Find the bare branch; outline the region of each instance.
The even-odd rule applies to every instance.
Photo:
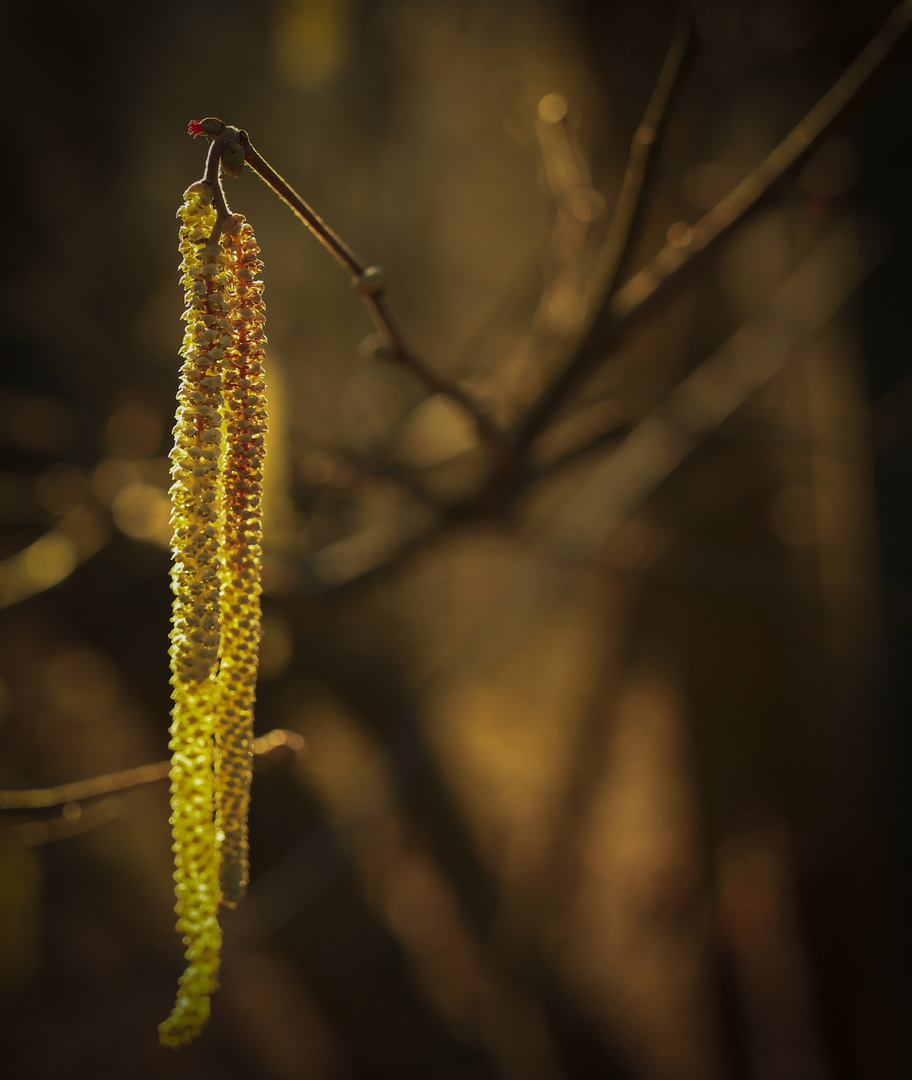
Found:
[[[608,231],[594,275],[593,290],[597,296],[606,297],[613,294],[626,270],[639,236],[645,198],[672,111],[692,57],[697,40],[694,19],[688,4],[682,8],[676,29],[643,119],[633,136],[628,162]]]
[[[630,434],[631,426],[626,423],[619,423],[600,432],[587,441],[567,451],[557,458],[542,465],[526,482],[524,490],[531,487],[545,476],[551,476],[572,466],[597,452],[616,445]]]
[[[519,446],[526,446],[544,429],[575,387],[594,367],[617,349],[627,331],[656,308],[743,223],[774,194],[786,179],[798,171],[849,109],[895,57],[912,24],[912,0],[903,0],[863,51],[811,111],[747,178],[691,228],[686,236],[667,246],[613,296],[603,292],[596,300],[565,367],[522,426]]]
[[[628,161],[613,213],[589,286],[590,310],[593,297],[599,303],[613,295],[628,265],[640,235],[643,212],[650,181],[663,143],[666,129],[696,45],[695,20],[686,4],[680,12],[677,26],[642,120],[633,135]],[[578,377],[574,364],[570,363],[520,425],[517,441],[519,448],[526,448],[554,414],[553,400],[557,399],[561,402]]]
[[[113,820],[119,816],[123,806],[123,800],[116,796],[110,796],[85,808],[74,802],[65,804],[62,813],[51,819],[42,821],[34,820],[0,827],[0,850],[18,849],[38,846],[51,842],[69,838],[92,830]]]
[[[83,800],[133,789],[167,780],[170,768],[170,760],[48,788],[38,789],[0,791],[0,811],[15,811],[27,809],[41,809],[78,803]],[[280,747],[287,747],[296,753],[304,747],[304,740],[299,734],[283,729],[277,729],[254,740],[253,751],[255,756],[262,756]]]
[[[673,390],[667,399],[627,432],[621,429],[603,434],[501,491],[498,509],[502,512],[541,478],[620,438],[619,445],[569,497],[537,544],[536,565],[544,558],[572,572],[597,552],[700,442],[781,369],[799,347],[824,326],[862,283],[884,252],[859,260],[852,224],[837,225],[782,286],[766,311],[749,321]],[[455,526],[473,519],[473,507],[452,508],[427,532],[407,540],[389,558],[335,585],[332,591],[365,585],[443,540]],[[510,597],[495,606],[506,611],[515,606]],[[529,595],[541,592],[529,586]]]
[[[88,505],[81,505],[72,509],[58,522],[30,545],[0,562],[0,609],[25,600],[58,584],[70,575],[77,567],[99,551],[108,541],[109,529],[99,513]]]
[[[885,69],[905,39],[912,21],[912,0],[903,0],[870,43],[815,107],[754,172],[691,229],[686,243],[669,244],[652,262],[612,296],[602,296],[581,332],[569,364],[523,427],[518,443],[524,449],[549,422],[580,378],[620,344],[623,334],[669,295],[706,258],[773,193],[782,182],[800,168],[860,95]],[[543,472],[511,468],[496,475],[476,496],[443,512],[435,525],[424,533],[404,539],[400,547],[359,574],[335,580],[327,590],[334,592],[371,581],[444,537],[452,527],[473,519],[502,512],[545,471],[552,471],[549,465]],[[666,114],[689,47],[691,29],[685,24],[686,40],[676,36],[645,119]],[[553,468],[569,464],[588,451],[582,446]],[[638,426],[620,448],[641,437]],[[594,440],[593,448],[603,440],[601,435]],[[625,242],[618,257],[623,262]]]
[[[859,252],[852,221],[839,223],[780,287],[766,311],[742,325],[731,338],[673,389],[666,399],[639,422],[613,454],[596,469],[562,507],[541,543],[541,554],[577,566],[595,554],[686,457],[709,434],[738,409],[788,362],[798,348],[825,326],[871,272],[886,252]]]
[[[304,200],[269,164],[254,148],[246,131],[240,130],[239,137],[244,150],[246,162],[251,168],[289,207],[319,241],[354,278],[360,278],[365,270],[365,265]]]
[[[853,221],[839,223],[780,287],[767,310],[747,322],[640,420],[617,449],[596,464],[552,512],[489,597],[485,617],[466,638],[462,650],[447,655],[449,671],[489,670],[507,656],[552,607],[559,602],[584,568],[604,557],[604,569],[611,571],[609,542],[695,449],[784,367],[804,344],[823,328],[854,293],[886,252],[859,252]]]
[[[217,213],[215,225],[205,243],[210,244],[218,242],[225,220],[232,214],[221,183],[221,163],[224,135],[221,133],[212,139],[209,146],[203,180],[213,186],[213,200]]]

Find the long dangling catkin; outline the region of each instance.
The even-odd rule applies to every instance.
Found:
[[[159,1027],[161,1043],[176,1047],[193,1039],[209,1015],[209,996],[217,987],[221,933],[218,921],[219,861],[215,821],[215,718],[218,696],[217,665],[221,641],[222,517],[223,499],[221,381],[225,349],[233,343],[224,292],[229,283],[224,252],[218,244],[203,245],[215,222],[211,185],[201,181],[189,187],[179,213],[186,328],[172,457],[173,605],[171,644],[173,719],[171,730],[171,796],[177,928],[183,937],[187,966],[181,978],[174,1010]]]
[[[260,625],[261,500],[267,415],[263,363],[264,324],[263,283],[255,278],[262,268],[253,230],[241,215],[232,215],[222,227],[232,289],[228,301],[233,341],[224,359],[223,384],[227,418],[224,469],[224,552],[222,598],[222,627],[217,730],[217,825],[221,854],[220,881],[223,902],[232,906],[244,893],[248,878],[247,827]]]

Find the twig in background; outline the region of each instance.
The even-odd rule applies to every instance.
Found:
[[[109,528],[103,517],[95,508],[87,504],[74,507],[65,516],[31,544],[0,562],[0,609],[23,601],[56,585],[66,578],[79,566],[103,548],[109,539]]]
[[[572,131],[568,116],[571,107],[563,94],[549,93],[538,103],[536,129],[544,174],[556,205],[555,221],[548,237],[544,265],[544,288],[531,320],[530,344],[532,351],[540,334],[564,336],[568,328],[576,326],[585,309],[586,291],[587,252],[592,223],[603,209],[604,199],[592,188],[589,163]]]
[[[563,371],[550,390],[537,405],[521,431],[520,445],[526,445],[547,425],[582,378],[617,349],[624,334],[688,279],[690,273],[720,246],[723,241],[773,195],[784,180],[798,172],[837,123],[896,56],[912,25],[912,0],[904,0],[892,12],[885,24],[820,101],[752,173],[675,243],[670,243],[645,267],[612,296],[602,296]]]
[[[802,343],[824,326],[860,285],[883,255],[881,251],[860,264],[852,225],[844,223],[834,229],[780,288],[767,311],[740,327],[731,338],[674,389],[664,403],[655,408],[621,439],[617,447],[566,501],[530,554],[540,574],[543,560],[554,567],[553,579],[543,591],[548,594],[596,553],[710,431],[728,417],[779,370]],[[401,566],[407,558],[443,540],[452,527],[471,519],[471,513],[456,509],[443,516],[435,527],[419,537],[411,538],[386,560],[330,587],[350,588],[373,581],[378,575]],[[625,433],[621,430],[601,434],[501,494],[503,511],[542,478],[579,459]],[[520,598],[528,591],[532,603],[541,603],[543,590],[531,585],[532,573],[526,567],[524,585],[495,606],[520,623],[528,614]]]
[[[697,37],[694,19],[689,5],[684,5],[679,16],[679,21],[642,121],[633,136],[628,162],[592,283],[593,294],[601,297],[612,296],[627,270],[641,231],[642,218],[649,186],[672,112],[696,49]]]
[[[592,557],[709,433],[725,421],[786,364],[798,348],[825,326],[882,259],[884,252],[858,252],[856,230],[850,221],[837,224],[778,290],[767,310],[743,325],[717,350],[672,390],[668,397],[641,420],[613,454],[600,464],[563,506],[540,541],[538,556],[576,567]]]
[[[611,297],[604,296],[566,369],[532,412],[517,441],[524,458],[530,442],[549,424],[579,380],[619,347],[624,333],[668,296],[745,221],[790,176],[802,166],[855,101],[895,57],[912,24],[912,0],[903,0],[874,38],[815,107],[749,176],[692,228],[686,243],[669,244],[654,260]],[[359,572],[327,583],[329,589],[347,588],[371,581],[379,574],[400,565],[408,557],[441,538],[453,526],[470,519],[502,512],[541,475],[525,469],[497,475],[472,499],[445,512],[434,527],[421,535],[407,538],[398,549]],[[685,49],[676,37],[659,82],[680,78]],[[668,109],[674,95],[667,89],[655,92],[647,117],[656,108]],[[603,440],[601,434],[568,456],[567,464]],[[639,438],[640,424],[629,438]]]
[[[32,820],[0,827],[0,850],[18,849],[41,846],[48,843],[69,838],[90,831],[118,818],[124,803],[118,796],[110,796],[86,807],[77,802],[66,802],[61,814],[44,821]]]
[[[615,292],[638,241],[646,197],[670,117],[696,45],[695,23],[689,8],[684,7],[642,121],[634,133],[627,165],[616,203],[589,288],[591,308],[593,301],[600,306]],[[563,401],[579,376],[573,363],[567,365],[520,426],[517,442],[521,449],[527,447],[553,416],[553,400]],[[592,310],[580,328],[584,331],[592,323]]]
[[[845,220],[834,228],[780,287],[766,310],[740,327],[727,341],[670,392],[663,402],[650,411],[611,454],[592,468],[574,490],[550,513],[547,523],[530,539],[527,551],[517,557],[515,568],[493,596],[474,632],[466,635],[466,649],[446,654],[448,670],[460,672],[490,670],[525,638],[583,570],[703,440],[747,401],[789,362],[796,352],[832,319],[884,257],[885,250],[859,252],[854,222]]]

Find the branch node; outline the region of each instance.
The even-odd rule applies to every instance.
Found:
[[[360,275],[352,278],[352,287],[360,296],[377,298],[384,294],[387,286],[386,274],[380,266],[369,266]]]

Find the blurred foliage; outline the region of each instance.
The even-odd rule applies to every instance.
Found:
[[[227,183],[232,206],[255,223],[266,263],[271,423],[259,732],[284,726],[306,737],[304,753],[254,779],[249,896],[225,921],[224,977],[205,1036],[176,1055],[156,1043],[182,961],[173,925],[167,791],[147,787],[65,817],[11,818],[0,827],[0,1057],[6,1077],[450,1079],[894,1078],[909,1075],[906,876],[896,851],[908,836],[908,684],[910,459],[906,268],[909,84],[907,67],[709,267],[585,384],[531,449],[539,467],[600,441],[496,514],[452,523],[441,510],[476,492],[490,464],[461,413],[374,359],[370,322],[345,277],[252,174]],[[576,332],[627,154],[676,23],[673,4],[538,0],[295,0],[131,4],[55,2],[0,11],[6,148],[0,396],[0,787],[48,786],[162,759],[168,722],[168,452],[181,330],[174,215],[184,188],[202,172],[202,149],[184,136],[188,119],[212,114],[247,128],[255,144],[359,253],[384,267],[409,345],[503,425],[514,425],[548,385],[564,342]],[[791,129],[877,29],[887,5],[807,0],[699,0],[700,42],[649,193],[637,267],[723,197]],[[619,438],[655,410],[746,321],[757,319],[838,222],[861,253],[898,239],[855,303],[794,350],[743,405],[702,431],[677,467],[607,530],[603,479]],[[832,285],[818,261],[806,304]]]

